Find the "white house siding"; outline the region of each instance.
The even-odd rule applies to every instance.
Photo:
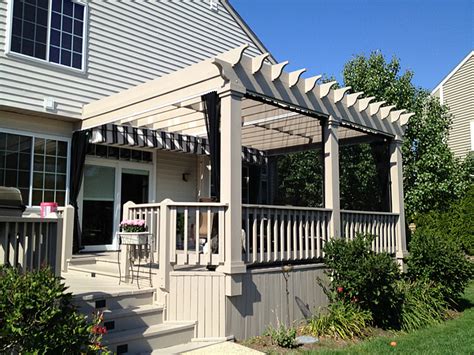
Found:
[[[451,149],[457,157],[464,158],[471,149],[470,122],[474,120],[474,56],[471,56],[444,84],[442,88],[444,103],[448,105],[454,117],[448,143]]]
[[[158,151],[156,158],[156,201],[159,202],[167,198],[179,202],[184,202],[197,201],[198,157],[195,155]],[[187,181],[183,181],[183,173],[187,173]]]
[[[250,38],[220,3],[217,13],[210,9],[208,0],[116,1],[89,0],[89,23],[87,32],[88,42],[86,72],[82,73],[62,67],[5,54],[8,0],[0,0],[0,105],[44,112],[43,101],[45,97],[53,97],[57,104],[55,113],[62,116],[80,118],[82,105],[181,68],[247,42],[252,46],[247,53],[255,55],[260,53]]]

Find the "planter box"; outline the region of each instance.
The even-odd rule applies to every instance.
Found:
[[[152,244],[148,242],[151,236],[151,233],[147,232],[119,232],[119,233],[121,244],[126,245],[141,245]]]

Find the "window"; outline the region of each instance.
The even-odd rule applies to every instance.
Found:
[[[152,153],[148,151],[139,150],[110,146],[93,144],[89,144],[88,147],[87,155],[105,158],[125,161],[140,162],[147,163],[151,163],[153,159],[152,157]]]
[[[83,69],[83,53],[85,13],[85,6],[72,0],[13,0],[13,7],[10,51],[54,63],[77,69]]]
[[[0,186],[16,187],[21,191],[24,204],[32,206],[38,206],[42,202],[56,202],[60,205],[64,205],[66,201],[67,167],[67,160],[68,144],[66,141],[27,136],[23,135],[0,132]]]

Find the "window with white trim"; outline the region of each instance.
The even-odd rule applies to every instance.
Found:
[[[0,132],[0,186],[15,187],[21,191],[23,203],[29,206],[39,206],[41,202],[56,202],[63,207],[66,201],[68,142],[65,140],[53,139],[10,133]]]
[[[77,69],[82,70],[84,65],[84,45],[85,23],[85,5],[77,2],[77,0],[12,0],[13,4],[10,46],[10,51],[50,62]]]

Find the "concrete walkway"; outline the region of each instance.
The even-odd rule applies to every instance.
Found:
[[[198,349],[187,352],[183,352],[183,354],[187,355],[187,354],[191,355],[206,354],[224,354],[228,355],[237,354],[245,354],[252,355],[265,354],[258,351],[233,342],[227,341],[208,346],[203,348]]]

